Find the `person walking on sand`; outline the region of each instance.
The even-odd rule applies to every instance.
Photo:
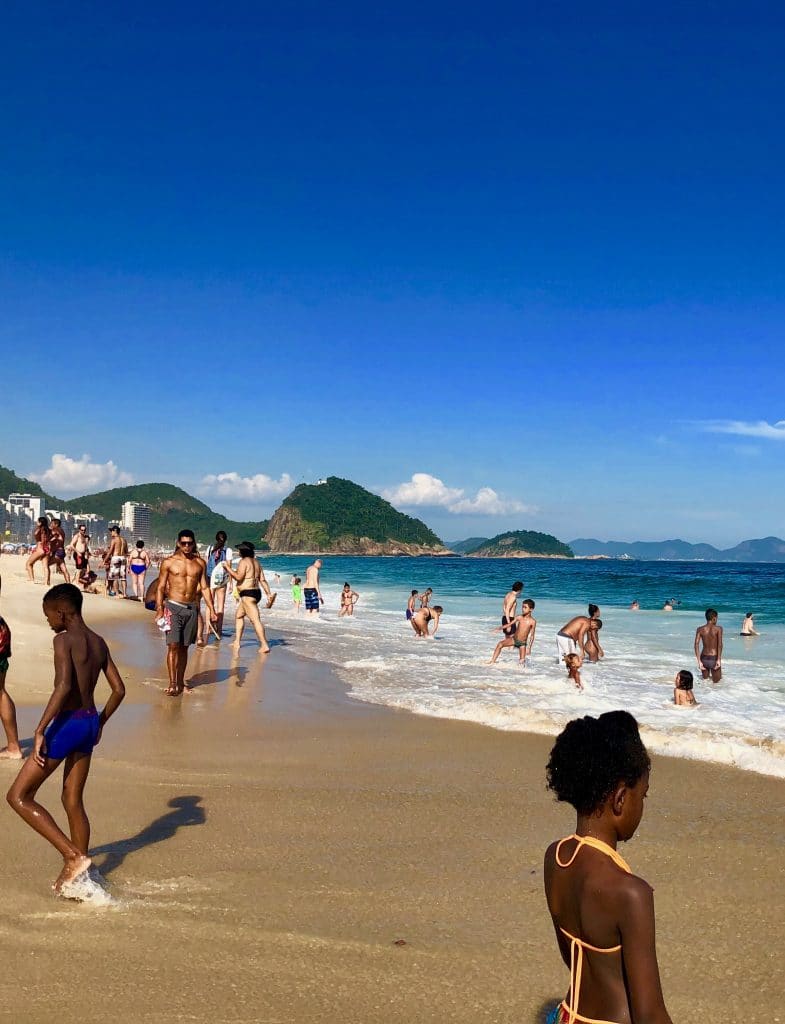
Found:
[[[121,535],[120,527],[114,524],[110,529],[110,543],[104,557],[104,565],[106,569],[107,589],[107,596],[120,596],[124,598],[126,594],[128,547],[127,541]]]
[[[319,614],[320,605],[324,603],[320,588],[320,571],[323,564],[321,559],[317,558],[312,564],[307,567],[304,590],[304,598],[306,613],[311,617]]]
[[[28,581],[35,582],[34,564],[43,560],[45,572],[45,582],[48,587],[50,580],[50,568],[49,563],[51,531],[48,518],[44,516],[38,518],[34,532],[35,546],[26,563],[26,569]]]
[[[59,584],[47,592],[43,604],[44,615],[54,633],[54,689],[35,732],[33,752],[22,767],[7,796],[8,803],[28,824],[52,844],[63,858],[63,868],[54,884],[57,893],[87,871],[91,863],[89,855],[90,824],[83,802],[83,792],[90,768],[92,751],[99,744],[104,726],[120,705],[125,695],[125,688],[105,641],[87,626],[82,617],[82,594],[73,584]],[[66,836],[46,809],[35,800],[39,788],[64,760],[62,800],[67,816],[70,836]],[[100,714],[95,707],[94,690],[102,672],[112,691]]]
[[[11,629],[0,615],[0,718],[6,737],[6,746],[0,750],[0,760],[20,760],[23,755],[19,744],[15,705],[7,691],[5,685],[11,654]]]
[[[165,692],[168,696],[180,696],[191,687],[186,687],[184,679],[188,656],[188,649],[196,640],[198,624],[198,601],[200,592],[204,599],[212,622],[217,619],[206,575],[205,561],[197,553],[193,531],[185,529],[178,534],[176,552],[164,559],[161,565],[156,596],[156,619],[167,619],[166,641],[167,645],[167,665],[169,686]]]
[[[502,627],[509,627],[502,630],[506,637],[511,637],[514,631],[511,625],[517,614],[517,600],[523,590],[523,582],[517,581],[512,584],[510,591],[505,596],[503,600],[502,615]]]
[[[255,555],[255,547],[251,542],[245,541],[239,544],[237,549],[240,559],[236,572],[228,561],[222,563],[225,572],[236,582],[239,597],[236,611],[234,644],[239,646],[243,634],[246,616],[250,621],[260,643],[260,653],[269,653],[270,649],[263,624],[260,618],[258,606],[263,589],[269,602],[271,598],[271,591],[267,582],[261,565]]]
[[[65,549],[65,536],[62,527],[60,518],[54,518],[51,520],[50,533],[50,543],[49,566],[55,566],[57,572],[64,577],[65,582],[71,582],[69,573],[65,563],[66,552]]]
[[[340,597],[340,606],[339,617],[346,616],[353,616],[354,612],[354,607],[359,599],[359,595],[352,590],[349,583],[345,581]]]
[[[139,539],[136,543],[134,551],[129,560],[129,566],[132,576],[133,598],[140,602],[144,602],[145,590],[145,581],[146,573],[150,566],[150,556],[146,549],[144,540]]]
[[[699,670],[704,680],[710,677],[713,683],[718,683],[722,676],[721,664],[723,645],[723,628],[717,625],[718,615],[716,610],[710,608],[705,611],[706,625],[699,627],[696,631],[694,645],[694,651]]]
[[[519,650],[519,663],[524,666],[526,656],[531,654],[536,630],[536,620],[531,615],[536,603],[530,599],[525,599],[522,603],[521,615],[514,617],[511,622],[512,634],[507,633],[509,626],[505,623],[501,626],[495,628],[493,632],[505,632],[505,638],[498,643],[490,660],[490,664],[495,664],[503,648],[513,648]]]
[[[89,562],[90,554],[89,545],[90,537],[84,524],[80,524],[66,549],[66,553],[73,552],[77,581],[84,587],[89,585],[86,581],[89,574]]]
[[[214,605],[218,618],[216,624],[216,630],[219,636],[222,634],[223,623],[229,576],[224,567],[224,563],[232,564],[233,553],[231,548],[227,546],[227,534],[221,530],[216,533],[214,542],[208,549],[205,556],[206,562],[206,572]],[[206,643],[208,638],[205,630],[200,632],[199,641],[200,645]]]
[[[617,851],[618,843],[630,841],[641,822],[649,786],[650,760],[639,735],[638,724],[627,711],[607,711],[598,718],[587,716],[569,722],[554,744],[546,770],[547,786],[561,800],[574,806],[577,817],[574,833],[548,846],[544,861],[545,894],[562,960],[570,970],[570,987],[566,998],[547,1015],[547,1024],[632,1021],[648,1024],[672,1024],[663,999],[656,953],[653,890],[644,880],[636,876]]]
[[[560,665],[566,654],[577,654],[582,664],[585,653],[585,639],[588,633],[593,632],[596,636],[596,631],[602,628],[601,619],[587,616],[577,616],[564,625],[557,633],[557,660]]]
[[[418,637],[431,638],[435,637],[443,610],[441,606],[437,605],[432,608],[424,607],[421,608],[411,617],[410,622],[415,632]],[[433,628],[430,632],[430,622],[433,622]]]

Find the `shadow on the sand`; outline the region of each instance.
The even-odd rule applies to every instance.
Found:
[[[549,1019],[552,1019],[551,1015],[553,1014],[556,1008],[561,1003],[561,997],[555,996],[542,1003],[533,1021],[533,1024],[548,1024]]]
[[[103,861],[96,865],[103,876],[107,876],[122,864],[128,855],[146,847],[172,838],[181,827],[199,825],[206,823],[206,813],[203,807],[199,806],[203,798],[197,795],[173,797],[168,803],[172,810],[160,816],[135,835],[128,838],[115,841],[92,849],[89,854],[94,858],[99,855],[105,855]]]
[[[228,668],[218,668],[195,673],[187,680],[187,685],[192,689],[223,682],[229,682],[234,681],[237,686],[243,686],[248,670],[245,666],[234,665]]]

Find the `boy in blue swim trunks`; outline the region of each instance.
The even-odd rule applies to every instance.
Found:
[[[63,857],[64,866],[53,886],[55,893],[86,872],[91,863],[88,853],[90,825],[83,803],[83,793],[89,770],[93,748],[99,743],[104,725],[125,697],[125,687],[104,640],[87,627],[82,617],[82,594],[73,584],[59,584],[46,593],[43,603],[44,615],[56,635],[53,642],[55,675],[54,689],[35,732],[33,753],[24,764],[7,795],[8,803],[27,823],[51,843]],[[70,839],[58,826],[47,810],[35,800],[39,788],[64,760],[62,800],[68,818]],[[95,688],[102,671],[112,691],[100,714],[93,703]]]

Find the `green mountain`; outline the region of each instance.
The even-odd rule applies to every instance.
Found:
[[[553,557],[570,558],[574,557],[572,550],[554,536],[534,531],[513,531],[498,535],[466,553],[470,557],[506,557],[510,558],[521,557]]]
[[[459,541],[447,541],[446,543],[448,548],[457,554],[465,554],[475,550],[488,542],[488,538],[482,537],[474,537]]]
[[[120,519],[123,502],[134,501],[146,504],[152,508],[151,533],[153,540],[166,545],[173,544],[178,531],[185,528],[192,529],[200,542],[210,542],[218,530],[225,530],[231,544],[246,539],[262,547],[268,521],[252,522],[236,522],[212,511],[207,505],[176,486],[166,483],[149,483],[113,489],[68,500],[61,499],[48,494],[36,483],[18,476],[14,471],[0,466],[0,497],[6,498],[12,491],[44,496],[46,507],[78,513],[84,512],[98,515],[110,522],[116,522]]]
[[[351,481],[330,476],[324,483],[314,485],[300,484],[286,497],[270,521],[265,538],[271,550],[371,554],[415,554],[442,553],[445,549],[438,537],[421,521],[399,512],[388,502]]]
[[[225,530],[231,544],[246,539],[259,546],[268,525],[268,521],[250,522],[236,522],[212,511],[206,504],[172,484],[157,482],[112,489],[63,502],[62,506],[73,512],[85,512],[97,514],[111,522],[119,519],[123,503],[133,501],[149,505],[152,509],[151,536],[164,544],[173,543],[179,530],[187,528],[193,530],[199,542],[212,541],[217,530]]]

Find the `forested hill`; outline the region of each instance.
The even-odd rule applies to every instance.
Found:
[[[151,536],[165,544],[173,541],[178,531],[185,528],[192,529],[200,543],[212,541],[216,532],[224,529],[232,545],[245,538],[258,546],[266,531],[269,522],[233,521],[213,511],[203,502],[173,484],[158,482],[117,488],[77,498],[60,504],[71,511],[95,513],[110,521],[119,521],[123,503],[130,501],[146,504],[152,508]]]
[[[468,557],[553,557],[570,558],[574,557],[572,550],[554,536],[536,531],[513,531],[498,535],[466,553]]]
[[[399,512],[387,501],[351,481],[331,476],[325,482],[313,485],[301,484],[284,500],[270,521],[265,540],[273,551],[312,551],[379,554],[407,553],[411,554],[440,553],[445,550],[440,540],[422,521]]]

